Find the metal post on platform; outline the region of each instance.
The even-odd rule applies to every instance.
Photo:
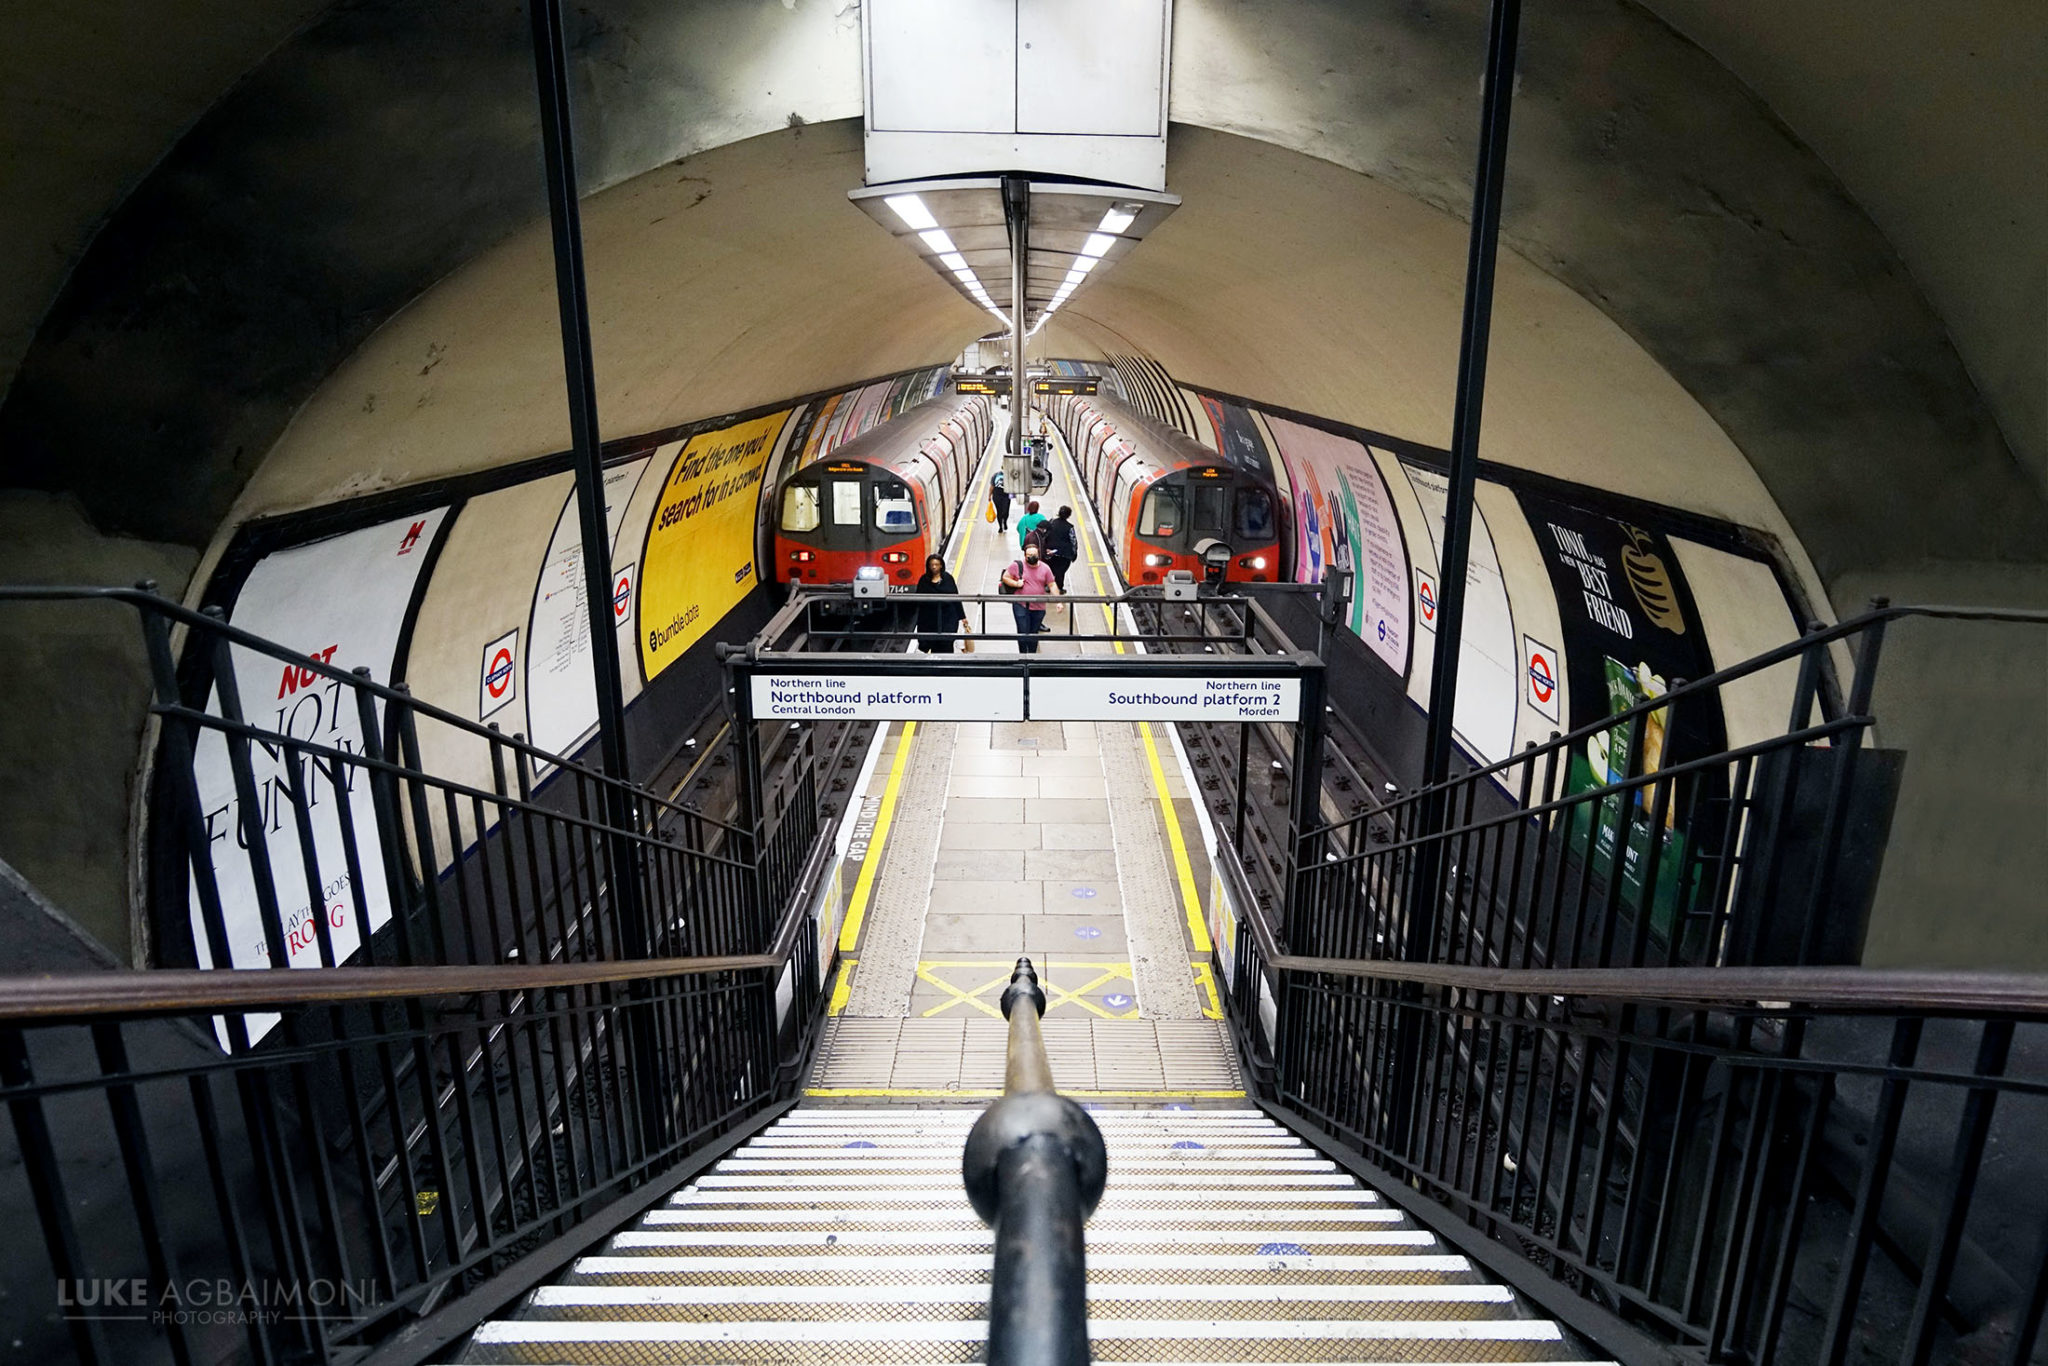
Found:
[[[1003,177],[1002,192],[1012,258],[1012,363],[1011,426],[1007,444],[1007,454],[1020,457],[1024,451],[1023,438],[1028,392],[1025,362],[1027,262],[1029,238],[1030,190],[1027,178],[1012,175]],[[1028,469],[1023,489],[1012,491],[1028,498],[1031,492]]]
[[[1468,259],[1438,593],[1439,604],[1426,726],[1422,806],[1409,895],[1402,910],[1401,957],[1426,961],[1436,944],[1447,858],[1442,834],[1449,813],[1440,787],[1449,776],[1491,311],[1518,40],[1520,0],[1492,0],[1482,100],[1482,121]],[[1411,985],[1401,989],[1387,1114],[1398,1151],[1411,1152],[1425,1093],[1420,1074],[1425,1043],[1419,990]]]
[[[1300,669],[1300,718],[1296,726],[1289,814],[1289,847],[1293,852],[1293,863],[1288,882],[1287,902],[1280,920],[1279,935],[1282,944],[1297,952],[1302,950],[1294,938],[1307,868],[1320,861],[1320,846],[1305,838],[1320,816],[1321,776],[1325,728],[1326,673],[1321,659]]]
[[[1482,124],[1469,248],[1442,551],[1439,563],[1438,606],[1422,778],[1425,789],[1442,783],[1449,777],[1486,367],[1519,26],[1520,0],[1493,0],[1482,100]],[[1422,917],[1406,939],[1411,946],[1433,944],[1442,851],[1424,846],[1409,915]],[[1447,814],[1440,798],[1424,800],[1422,838],[1440,834]]]
[[[605,497],[573,139],[568,66],[560,0],[529,0],[532,36],[584,568],[584,584],[602,769],[606,858],[610,872],[607,882],[623,956],[643,959],[651,953],[651,927],[642,901],[638,846],[628,832],[638,827],[624,724],[621,670],[612,610],[611,539]],[[652,1013],[644,1008],[633,1011],[633,1055],[648,1152],[666,1143],[668,1111],[660,1103]],[[630,989],[635,1000],[647,998],[648,985],[639,982]]]

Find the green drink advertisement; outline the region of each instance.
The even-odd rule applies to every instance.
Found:
[[[1528,492],[1518,492],[1550,574],[1560,612],[1570,705],[1567,728],[1578,729],[1663,696],[1680,682],[1708,675],[1713,669],[1691,594],[1668,538],[1656,529]],[[1659,832],[1654,825],[1656,798],[1653,784],[1573,809],[1565,835],[1576,859],[1591,859],[1596,880],[1612,879],[1619,863],[1622,905],[1638,915],[1649,901],[1650,943],[1666,948],[1681,908],[1690,903],[1699,875],[1687,846],[1684,818],[1724,777],[1712,772],[1696,782],[1672,787]],[[1700,698],[1675,709],[1656,708],[1643,716],[1639,755],[1630,724],[1619,724],[1593,734],[1569,755],[1566,793],[1587,792],[1724,750],[1725,728],[1718,698]],[[1656,851],[1654,886],[1651,881],[1652,848]]]

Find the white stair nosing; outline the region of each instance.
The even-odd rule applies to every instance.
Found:
[[[993,1267],[993,1252],[974,1251],[943,1254],[807,1255],[737,1256],[591,1255],[575,1262],[574,1271],[584,1275],[637,1275],[726,1272],[795,1272],[968,1271],[987,1272]],[[1194,1253],[1109,1253],[1088,1257],[1090,1268],[1103,1271],[1251,1271],[1396,1272],[1437,1275],[1468,1273],[1473,1268],[1464,1256],[1443,1253],[1258,1255]]]
[[[1087,1287],[1090,1300],[1119,1301],[1128,1300],[1262,1302],[1512,1304],[1513,1292],[1501,1285],[1475,1284],[1364,1285],[1259,1283],[1193,1284],[1166,1282],[1092,1281]],[[876,1287],[856,1284],[812,1285],[737,1284],[615,1287],[590,1285],[548,1286],[535,1290],[530,1303],[542,1308],[799,1304],[822,1305],[872,1300]],[[889,1302],[906,1304],[987,1304],[991,1287],[981,1283],[901,1284],[888,1287]]]
[[[721,1222],[744,1223],[812,1222],[843,1221],[903,1222],[943,1220],[982,1222],[970,1207],[939,1210],[891,1207],[865,1211],[836,1210],[810,1211],[784,1209],[766,1210],[727,1210],[663,1207],[642,1216],[641,1225],[678,1225]],[[1274,1209],[1146,1208],[1129,1215],[1162,1223],[1218,1223],[1239,1225],[1249,1220],[1271,1223],[1335,1221],[1397,1222],[1406,1216],[1398,1209],[1378,1205],[1359,1209]],[[1100,1210],[1090,1219],[1090,1226],[1103,1215]]]
[[[692,1184],[700,1189],[808,1189],[844,1187],[846,1177],[825,1172],[814,1175],[737,1174],[729,1176],[712,1173],[699,1178]],[[1232,1179],[1239,1184],[1280,1186],[1296,1183],[1313,1186],[1351,1186],[1354,1179],[1347,1174],[1333,1171],[1264,1176],[1233,1174]],[[897,1186],[929,1182],[927,1176],[917,1173],[877,1173],[862,1179],[862,1186]],[[1143,1187],[1169,1184],[1164,1180],[1144,1173],[1131,1178],[1113,1179],[1128,1187]]]
[[[960,1228],[943,1230],[919,1229],[885,1230],[755,1230],[733,1231],[623,1232],[613,1236],[611,1246],[618,1249],[655,1247],[894,1246],[952,1243],[987,1246],[993,1243],[993,1231],[986,1228]],[[1437,1236],[1425,1230],[1311,1230],[1303,1229],[1236,1231],[1228,1229],[1171,1231],[1152,1228],[1108,1228],[1086,1230],[1087,1243],[1175,1242],[1193,1239],[1206,1243],[1279,1243],[1362,1244],[1435,1246]]]
[[[967,1197],[961,1187],[870,1187],[846,1190],[809,1187],[687,1189],[671,1197],[671,1204],[775,1204],[798,1208],[807,1207],[793,1202],[845,1202],[855,1204],[920,1202],[942,1206],[965,1206]],[[1290,1202],[1372,1204],[1382,1203],[1377,1193],[1357,1187],[1328,1186],[1309,1189],[1281,1187],[1256,1189],[1237,1188],[1199,1193],[1205,1202],[1259,1203],[1278,1204]],[[1113,1186],[1104,1197],[1104,1204],[1112,1208],[1161,1200],[1188,1198],[1188,1192],[1180,1186],[1160,1185],[1148,1187]]]
[[[476,1343],[563,1342],[909,1342],[980,1341],[988,1335],[986,1319],[938,1320],[756,1321],[709,1323],[663,1320],[516,1320],[487,1322],[476,1331]],[[1534,1342],[1561,1341],[1561,1330],[1548,1320],[1376,1320],[1102,1319],[1089,1323],[1093,1340],[1195,1339],[1240,1341],[1287,1340]]]
[[[957,1170],[962,1163],[959,1152],[924,1156],[874,1156],[861,1149],[843,1156],[731,1157],[719,1161],[715,1173],[733,1175],[774,1170],[858,1173],[927,1170]],[[1199,1168],[1213,1170],[1287,1172],[1329,1172],[1338,1170],[1333,1160],[1317,1158],[1227,1157],[1191,1154],[1185,1157],[1163,1156],[1110,1160],[1110,1172],[1176,1170]]]

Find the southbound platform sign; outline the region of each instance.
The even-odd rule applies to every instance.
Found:
[[[849,675],[757,673],[749,679],[753,714],[759,720],[1115,721],[1299,722],[1301,707],[1298,678],[1162,677],[1143,674],[1068,676],[1032,675],[1027,699],[1023,676],[919,671],[915,674]]]

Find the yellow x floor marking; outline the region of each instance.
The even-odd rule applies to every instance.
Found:
[[[1137,1020],[1133,969],[1128,961],[1081,961],[1066,959],[1044,963],[1041,984],[1047,994],[1046,1015],[1068,1003],[1107,1020]],[[999,1005],[986,998],[993,994],[999,999],[1000,990],[1010,982],[1015,962],[1008,960],[929,960],[918,963],[916,977],[941,989],[951,998],[921,1012],[926,1019],[965,1005],[1000,1019]],[[1114,1012],[1086,998],[1086,994],[1116,981],[1132,982],[1133,1005],[1128,1011]],[[997,976],[966,990],[946,980],[935,970],[961,968],[997,969]],[[1054,978],[1070,969],[1094,971],[1096,975],[1077,987],[1061,986]]]

